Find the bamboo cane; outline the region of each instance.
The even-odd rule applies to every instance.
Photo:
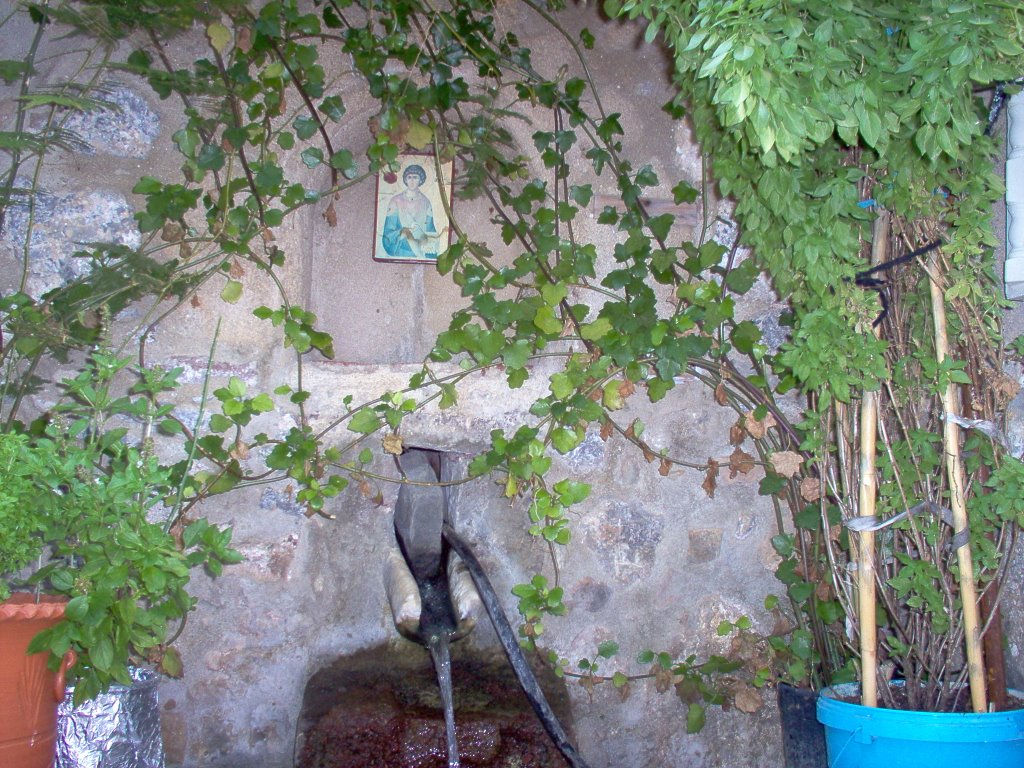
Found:
[[[861,702],[864,706],[877,707],[877,640],[875,558],[875,535],[873,529],[859,532],[857,553],[858,615],[861,668]],[[878,412],[878,392],[864,390],[859,414],[860,432],[858,508],[860,517],[874,517],[876,506],[877,479],[875,471],[875,458]],[[874,266],[884,261],[889,234],[889,213],[883,210],[874,223],[871,261]],[[876,336],[880,333],[877,328],[873,330]]]
[[[987,697],[978,607],[971,550],[966,533],[969,529],[964,492],[966,480],[959,445],[959,428],[953,417],[958,415],[955,396],[955,385],[951,381],[945,387],[942,397],[944,417],[944,446],[954,526],[954,539],[958,544],[959,586],[963,612],[968,673],[973,712],[979,713],[987,711]],[[938,256],[930,260],[928,267],[932,312],[935,334],[936,359],[941,364],[947,356],[949,347],[943,290],[939,280],[940,274]]]

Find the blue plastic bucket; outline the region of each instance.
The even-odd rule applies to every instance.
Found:
[[[860,697],[859,683],[838,685],[822,690],[817,703],[817,718],[824,725],[829,768],[875,768],[879,766],[895,768],[1024,768],[1024,710],[976,714],[972,713],[933,713],[875,708],[839,701],[838,697]]]

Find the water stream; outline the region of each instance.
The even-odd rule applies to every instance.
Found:
[[[434,635],[430,638],[429,647],[436,673],[443,707],[444,715],[448,756],[448,768],[460,768],[459,756],[455,725],[450,653],[450,642],[447,634],[442,633]]]

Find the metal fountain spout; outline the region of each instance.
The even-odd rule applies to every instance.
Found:
[[[389,552],[384,569],[385,586],[395,625],[402,635],[427,647],[434,663],[445,712],[449,768],[458,768],[459,760],[455,732],[449,645],[469,633],[475,625],[477,616],[485,609],[527,698],[554,743],[573,768],[588,768],[586,763],[573,745],[548,704],[518,643],[518,638],[503,612],[500,602],[473,551],[452,526],[445,491],[441,484],[443,453],[424,449],[409,449],[397,459],[405,481],[399,491],[394,518],[394,529],[399,548]]]
[[[391,552],[385,566],[385,584],[395,623],[401,634],[426,646],[430,651],[437,675],[445,714],[449,768],[459,768],[459,758],[455,732],[449,643],[464,637],[473,627],[481,605],[471,578],[459,559],[453,556],[442,532],[447,517],[446,498],[440,483],[442,455],[438,452],[414,449],[403,454],[397,461],[406,481],[400,489],[395,511],[394,527],[401,554]]]
[[[412,448],[398,459],[406,480],[399,492],[394,519],[395,534],[400,549],[390,551],[385,566],[385,585],[396,627],[403,636],[427,646],[432,635],[441,634],[453,641],[463,638],[473,629],[483,606],[464,563],[452,553],[442,534],[448,511],[445,494],[440,484],[442,453]]]

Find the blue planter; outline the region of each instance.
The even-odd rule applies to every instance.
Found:
[[[877,766],[896,768],[964,768],[976,766],[987,768],[1024,768],[1024,710],[977,714],[919,712],[875,708],[839,701],[837,697],[860,696],[859,684],[836,685],[822,690],[817,705],[817,718],[824,725],[829,768],[873,768]]]

